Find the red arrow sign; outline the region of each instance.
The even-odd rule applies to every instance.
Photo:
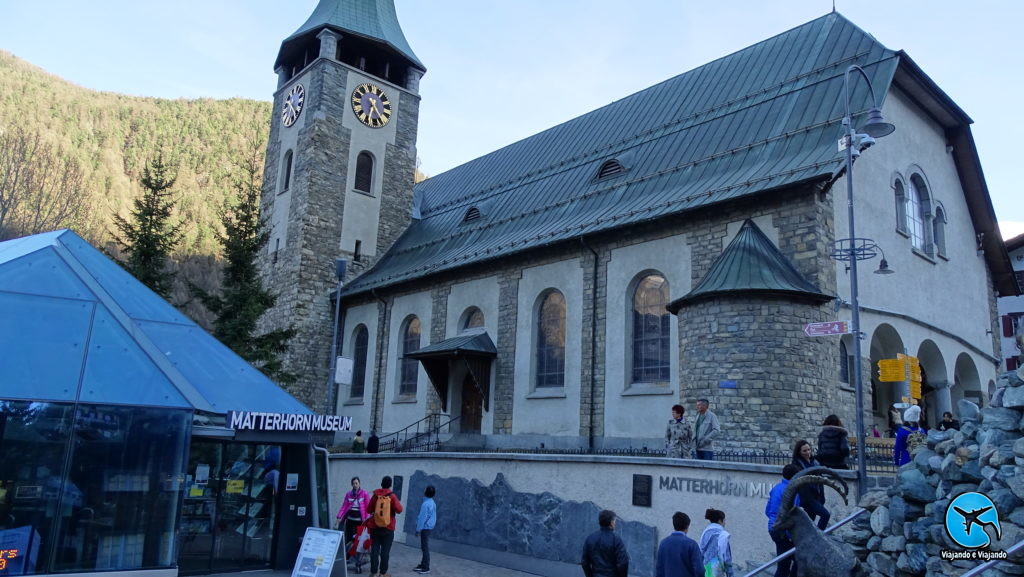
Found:
[[[802,329],[807,336],[820,336],[839,335],[846,334],[850,332],[847,321],[832,321],[830,322],[818,322],[805,324]]]

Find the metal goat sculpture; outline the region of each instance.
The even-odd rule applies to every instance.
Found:
[[[836,538],[822,533],[802,508],[794,506],[798,491],[803,487],[816,484],[832,487],[847,502],[848,488],[846,482],[832,470],[826,467],[813,467],[800,471],[793,477],[783,493],[778,514],[773,529],[788,531],[796,549],[794,557],[797,564],[797,577],[859,577],[868,573],[861,565],[851,546]]]

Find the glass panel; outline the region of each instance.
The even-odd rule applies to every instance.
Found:
[[[670,316],[666,308],[669,296],[668,285],[661,275],[651,275],[642,279],[638,284],[634,294],[633,305],[633,361],[632,379],[633,383],[643,383],[666,384],[670,379],[670,358],[669,354],[670,326]]]
[[[182,487],[184,457],[189,433],[189,412],[79,404],[77,411],[70,405],[2,401],[3,418],[0,422],[0,477],[4,489],[0,501],[0,541],[21,543],[27,553],[18,572],[30,573],[163,568],[173,567],[176,555],[173,545]]]
[[[365,326],[361,325],[357,328],[354,346],[354,364],[351,388],[350,389],[350,398],[354,399],[358,399],[364,396],[368,351],[368,331]]]
[[[565,300],[561,293],[554,291],[546,296],[540,308],[537,326],[538,330],[537,337],[536,364],[537,369],[536,382],[536,387],[559,387],[564,386],[565,315]]]
[[[213,547],[214,529],[217,522],[217,497],[219,493],[219,487],[211,482],[211,472],[223,470],[223,443],[217,442],[192,441],[188,465],[186,471],[186,492],[182,511],[179,538],[180,543],[179,568],[182,573],[204,572],[210,570],[210,560]]]

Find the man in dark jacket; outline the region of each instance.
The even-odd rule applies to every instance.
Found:
[[[598,517],[600,529],[589,536],[586,541],[583,550],[581,563],[585,577],[628,577],[629,556],[624,543],[620,537],[614,533],[616,514],[611,510],[602,510]]]
[[[656,558],[656,577],[703,577],[705,572],[703,564],[703,557],[698,544],[686,535],[690,524],[690,519],[685,513],[677,512],[672,517],[674,532],[667,536],[659,545]]]

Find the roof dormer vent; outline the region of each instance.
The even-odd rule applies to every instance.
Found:
[[[600,167],[598,171],[597,178],[599,180],[609,178],[626,172],[626,168],[620,163],[618,159],[611,159],[604,162]]]
[[[480,210],[476,207],[471,207],[466,212],[462,221],[463,224],[471,222],[477,220],[481,218],[481,214]]]

